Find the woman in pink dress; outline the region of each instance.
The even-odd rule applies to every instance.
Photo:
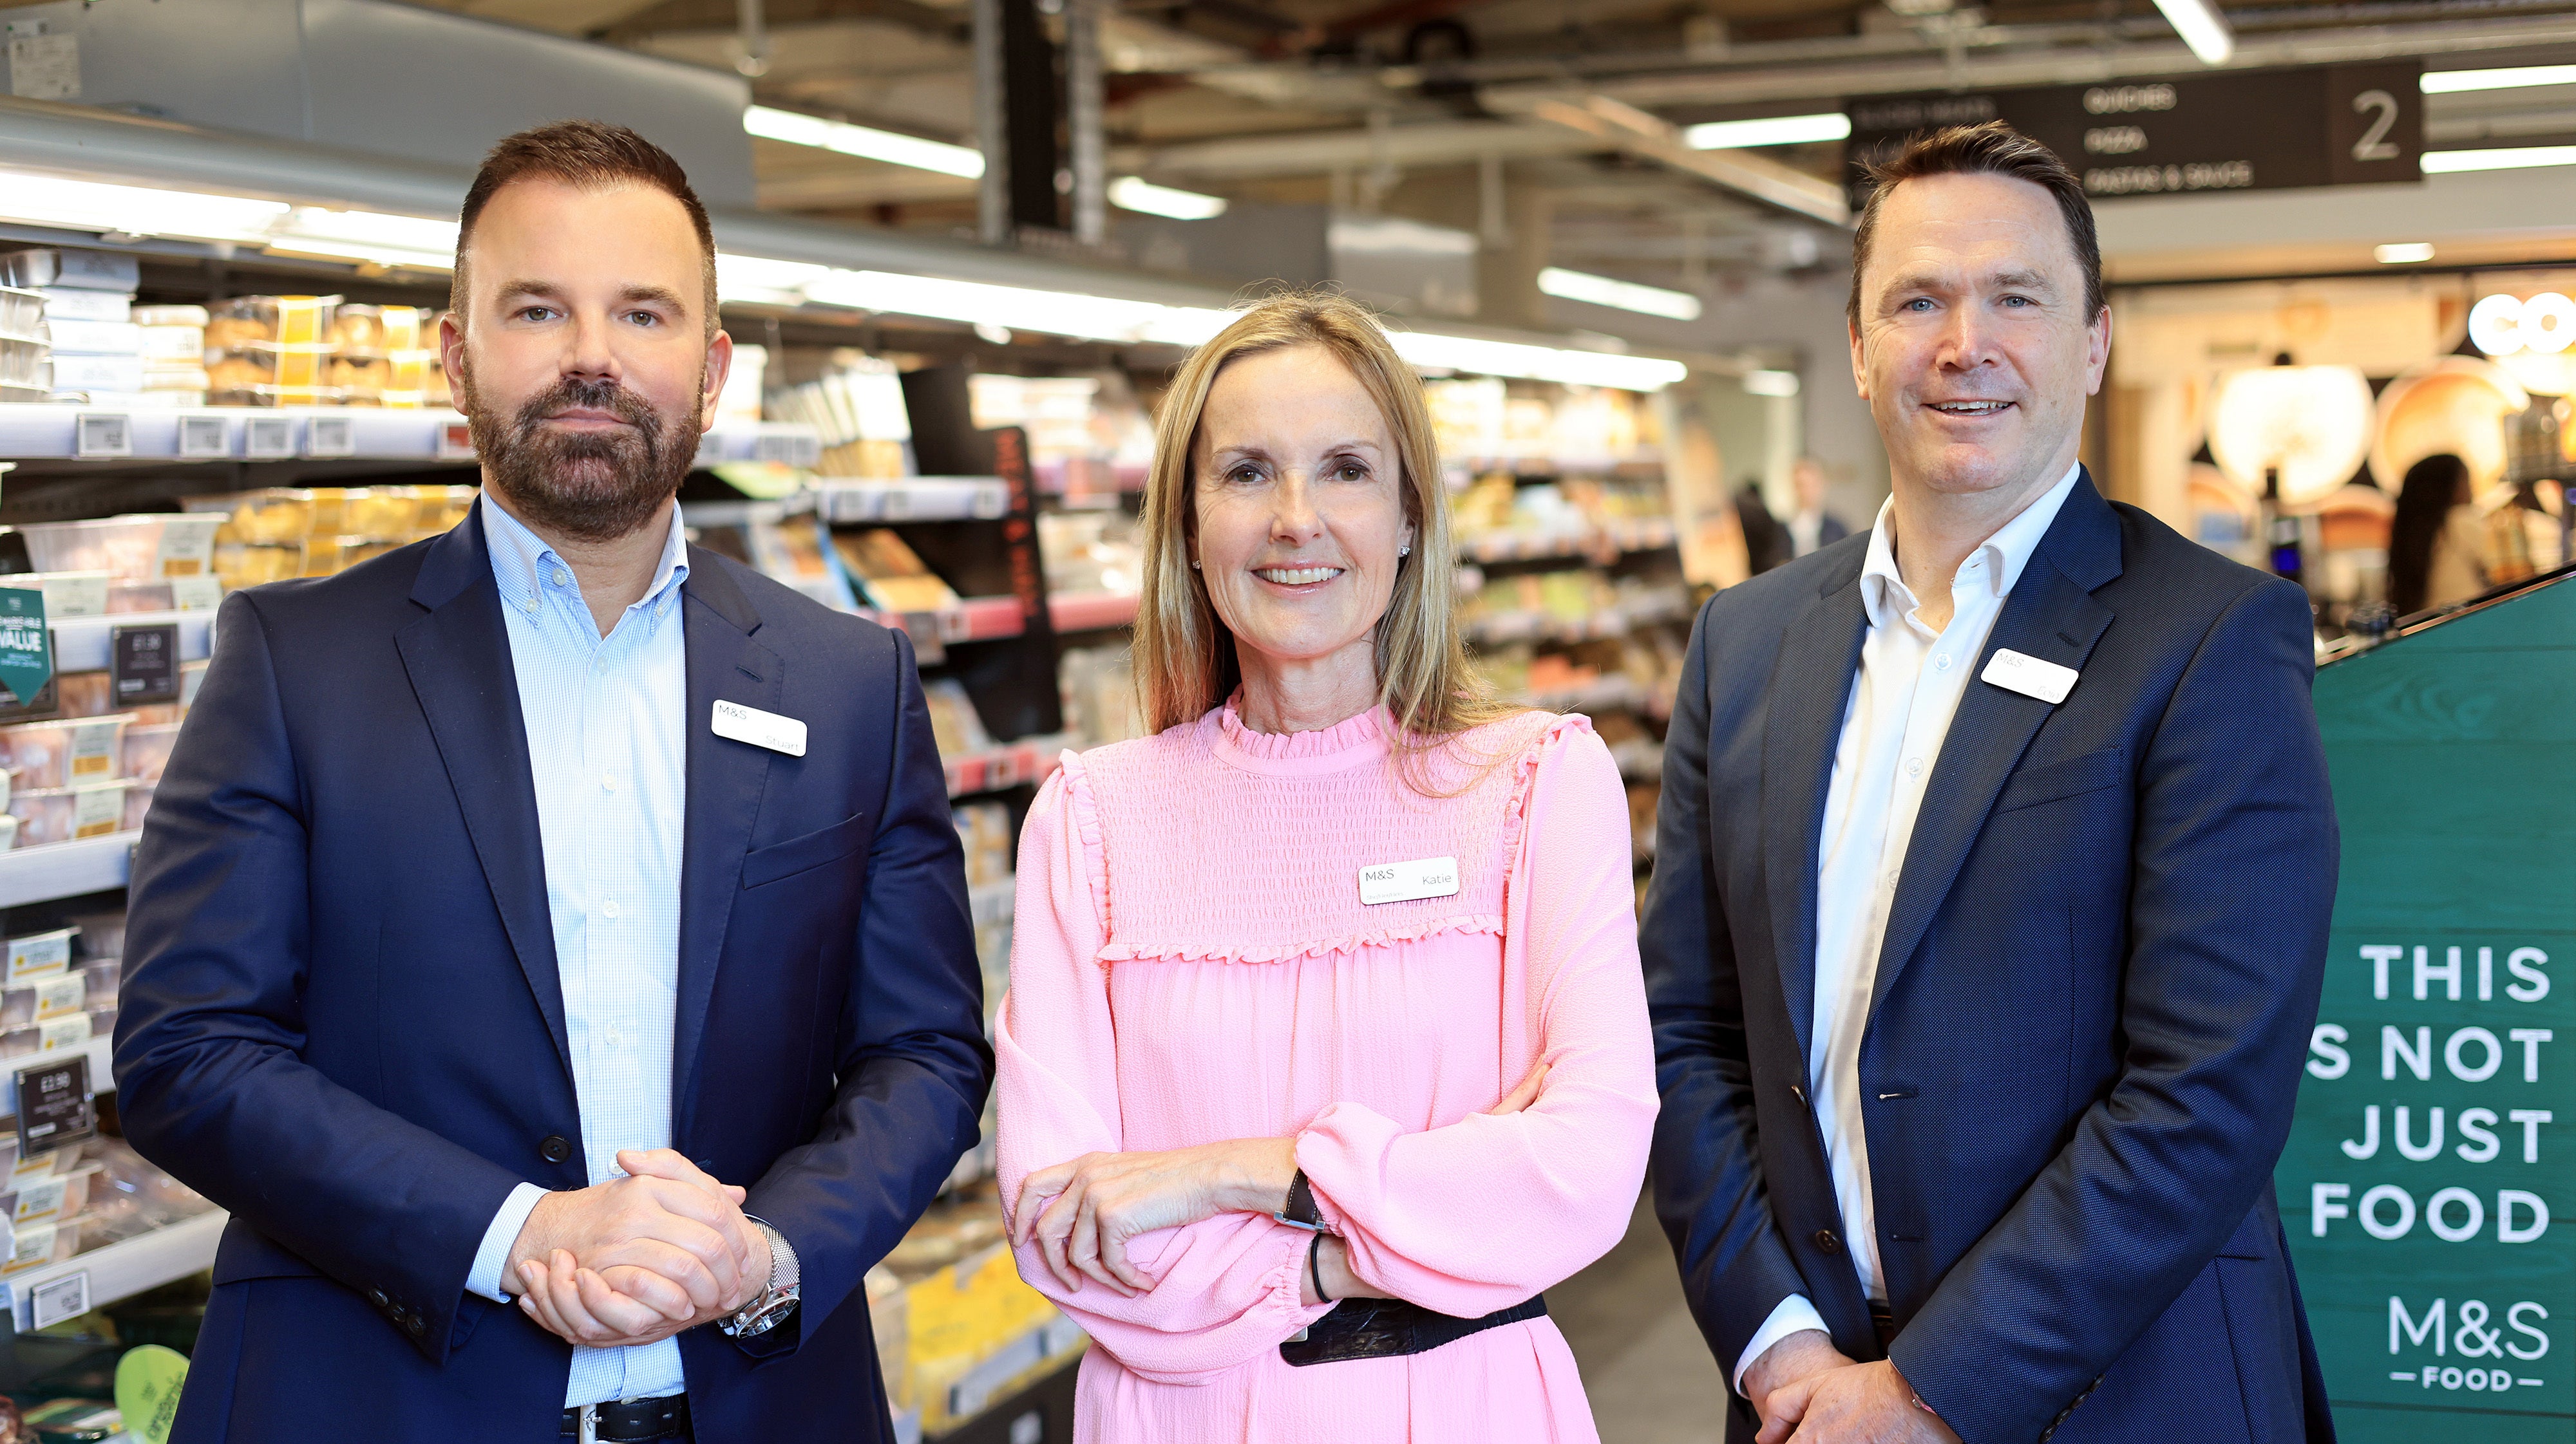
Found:
[[[1635,942],[1627,804],[1614,762],[1583,719],[1505,708],[1482,696],[1454,629],[1448,514],[1420,384],[1367,313],[1337,296],[1284,296],[1253,307],[1185,363],[1165,399],[1145,514],[1146,577],[1135,650],[1139,688],[1158,735],[1069,758],[1032,807],[1022,839],[1011,987],[999,1021],[1000,1172],[1021,1274],[1089,1331],[1074,1432],[1084,1444],[1213,1444],[1217,1441],[1593,1441],[1597,1436],[1574,1363],[1540,1296],[1616,1243],[1636,1201],[1658,1098]]]

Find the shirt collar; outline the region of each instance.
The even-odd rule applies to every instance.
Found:
[[[487,492],[480,499],[488,553],[504,604],[535,613],[548,581],[557,576],[565,578],[555,589],[569,600],[578,598],[577,583],[570,580],[570,570],[550,546],[500,506]],[[684,584],[689,574],[686,540],[675,509],[653,581],[642,598],[627,610],[659,613],[665,600]]]
[[[2082,471],[2079,461],[2057,482],[1963,559],[1953,587],[1986,587],[1994,598],[2007,596],[2060,510]],[[1894,562],[1893,495],[1883,502],[1872,529],[1861,580],[1864,604],[1872,627],[1883,627],[1911,612],[1918,603]]]

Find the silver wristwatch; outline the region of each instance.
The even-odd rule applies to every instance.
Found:
[[[766,1289],[732,1317],[716,1321],[720,1330],[728,1336],[739,1339],[758,1336],[771,1330],[793,1313],[800,1302],[800,1273],[796,1253],[776,1228],[756,1217],[749,1219],[767,1238],[773,1262]]]

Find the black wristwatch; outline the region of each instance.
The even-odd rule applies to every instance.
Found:
[[[1280,1223],[1318,1233],[1326,1232],[1326,1226],[1316,1202],[1307,1175],[1300,1169],[1294,1175],[1289,1189],[1285,1208],[1272,1216]]]

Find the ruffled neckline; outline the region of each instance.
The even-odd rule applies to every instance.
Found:
[[[1283,734],[1262,733],[1249,727],[1239,714],[1240,691],[1213,713],[1210,745],[1219,758],[1254,771],[1277,773],[1325,773],[1380,760],[1389,755],[1393,725],[1390,711],[1382,704],[1325,729]]]

